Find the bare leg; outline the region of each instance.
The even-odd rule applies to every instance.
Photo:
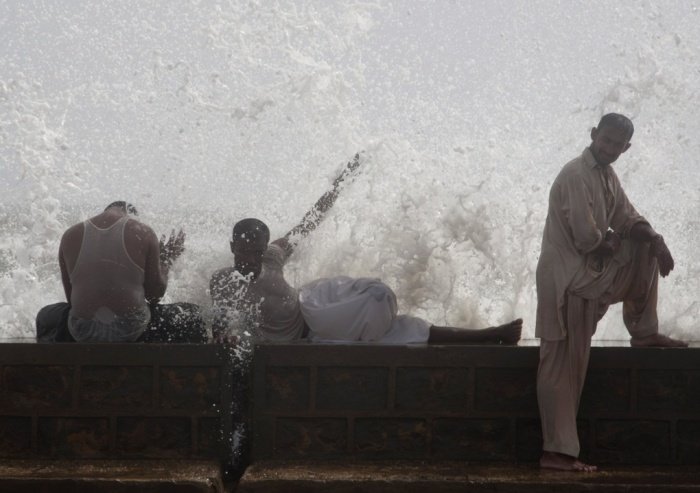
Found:
[[[540,467],[546,469],[552,469],[565,471],[584,472],[593,472],[597,471],[597,467],[594,465],[587,464],[574,457],[553,452],[544,451],[540,459]]]
[[[498,344],[515,345],[520,340],[522,329],[522,319],[517,319],[506,324],[495,327],[491,327],[484,329],[469,329],[453,327],[430,326],[430,330],[429,343],[450,343],[473,344]]]
[[[645,337],[631,337],[630,343],[632,347],[689,347],[686,342],[674,339],[668,336],[656,333]]]

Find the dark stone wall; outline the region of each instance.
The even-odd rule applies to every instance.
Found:
[[[537,461],[541,452],[541,434],[536,395],[538,347],[462,346],[429,346],[413,347],[354,345],[314,345],[302,343],[290,345],[256,345],[253,364],[253,460],[280,459],[396,459],[492,461]],[[579,412],[579,430],[583,456],[598,463],[655,464],[700,464],[700,348],[675,349],[592,348],[589,372]]]
[[[541,438],[535,389],[538,354],[537,347],[316,345],[301,343],[286,345],[260,345],[255,348],[251,375],[252,405],[249,412],[244,398],[246,386],[227,348],[217,345],[81,344],[0,344],[0,458],[94,459],[111,458],[134,459],[203,458],[232,464],[232,440],[242,414],[251,416],[253,460],[276,459],[372,460],[395,459],[534,462],[540,456]],[[594,348],[578,417],[583,457],[598,463],[657,464],[700,464],[700,348],[675,349]]]
[[[234,414],[232,402],[232,358],[223,346],[203,345],[107,344],[11,344],[0,344],[0,458],[99,459],[109,458],[136,459],[197,458],[230,461]]]

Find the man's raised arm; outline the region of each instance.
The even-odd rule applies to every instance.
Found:
[[[347,180],[356,174],[361,162],[361,157],[358,152],[354,157],[343,169],[339,175],[333,182],[332,188],[327,191],[321,196],[307,213],[303,217],[299,224],[290,230],[285,236],[274,241],[272,243],[282,247],[285,252],[287,257],[289,257],[298,243],[299,239],[306,236],[315,229],[324,217],[326,213],[334,204],[340,192],[345,185]]]

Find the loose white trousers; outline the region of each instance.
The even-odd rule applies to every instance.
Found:
[[[565,309],[567,337],[561,340],[541,340],[540,357],[537,380],[537,391],[543,437],[543,450],[578,457],[580,450],[576,419],[590,355],[591,340],[598,322],[612,303],[623,302],[623,320],[628,331],[632,337],[645,337],[658,332],[658,321],[656,309],[658,292],[658,267],[655,258],[649,256],[649,246],[645,243],[633,244],[633,260],[621,266],[609,277],[612,281],[597,298],[588,299],[586,290],[577,290],[576,294],[567,292]],[[598,295],[601,291],[600,285],[590,290]]]

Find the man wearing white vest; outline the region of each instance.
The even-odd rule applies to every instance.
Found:
[[[100,214],[69,228],[62,237],[59,249],[59,264],[67,302],[45,306],[37,315],[36,324],[38,342],[206,342],[206,335],[199,307],[188,303],[180,303],[165,305],[157,303],[166,291],[169,266],[184,252],[184,233],[172,234],[166,243],[164,237],[159,241],[154,231],[148,226],[136,220],[137,211],[132,205],[122,201],[112,203]]]

